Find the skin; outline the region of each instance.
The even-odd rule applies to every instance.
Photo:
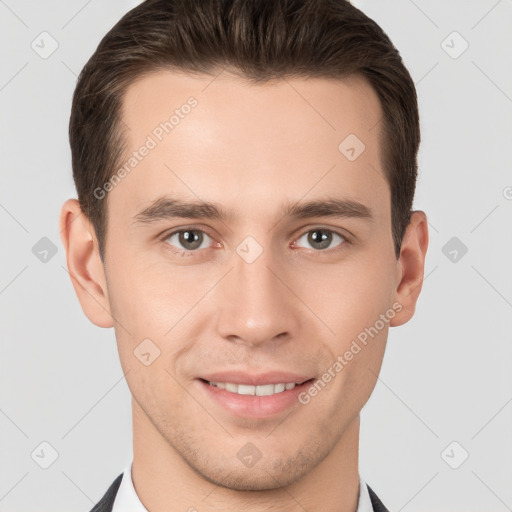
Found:
[[[403,240],[399,259],[395,259],[391,231],[390,191],[381,166],[379,127],[382,111],[376,92],[357,75],[342,80],[293,78],[254,86],[226,71],[216,77],[159,71],[134,82],[124,97],[123,120],[127,126],[127,154],[141,146],[155,127],[194,95],[199,104],[108,195],[108,226],[105,263],[101,262],[94,230],[75,199],[66,200],[59,217],[69,272],[84,314],[99,327],[114,327],[121,362],[132,395],[134,459],[132,475],[136,491],[147,510],[254,511],[356,511],[359,489],[358,470],[359,414],[374,388],[383,358],[389,327],[402,325],[412,317],[422,284],[428,239],[426,214],[415,210]],[[319,378],[349,347],[358,334],[375,323],[395,302],[402,308],[308,405],[298,405],[274,417],[258,420],[234,416],[208,398],[196,379],[208,371],[240,370],[256,373],[272,370],[286,370]],[[186,200],[213,201],[233,211],[233,219],[163,219],[153,224],[134,224],[134,216],[163,194]],[[375,219],[320,217],[296,220],[281,215],[284,202],[323,199],[327,196],[358,201],[371,208]],[[176,236],[165,239],[161,236],[186,227],[206,232],[200,248],[191,250]],[[337,149],[349,133],[357,134],[367,148],[353,163]],[[160,356],[147,367],[134,355],[134,349],[147,337],[160,349]],[[236,253],[237,245],[250,235],[264,250],[250,265]],[[236,453],[250,441],[263,455],[253,467],[244,466]],[[320,249],[307,237],[317,227],[335,232],[328,248]],[[183,257],[168,250],[171,246],[189,253]]]

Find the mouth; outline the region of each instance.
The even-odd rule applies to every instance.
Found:
[[[208,385],[234,394],[240,395],[257,396],[261,397],[274,395],[295,389],[295,388],[305,386],[310,383],[313,382],[314,378],[304,380],[302,379],[298,382],[284,382],[263,384],[257,385],[244,383],[222,382],[215,382],[200,378],[199,380]]]
[[[283,373],[278,377],[254,378],[252,382],[256,381],[256,384],[251,383],[251,379],[238,373],[238,379],[231,373],[229,376],[201,378],[196,379],[197,384],[207,400],[215,407],[219,407],[233,418],[240,418],[265,421],[275,418],[300,405],[300,396],[315,379],[302,377],[295,379],[290,379],[290,374],[287,374],[287,378],[283,378]],[[267,382],[274,378],[275,382]]]

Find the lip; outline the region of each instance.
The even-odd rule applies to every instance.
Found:
[[[217,372],[201,376],[200,378],[211,382],[232,383],[237,384],[260,385],[286,383],[293,383],[300,384],[313,378],[310,376],[301,375],[290,372],[278,371],[272,371],[260,374],[252,374],[240,371],[231,371],[227,372]]]
[[[205,395],[215,404],[219,405],[233,416],[244,418],[257,419],[266,419],[274,417],[299,404],[299,395],[307,389],[312,384],[313,379],[308,380],[299,385],[297,385],[292,389],[266,396],[248,395],[242,395],[225,390],[211,385],[203,379],[194,379],[198,386]],[[294,382],[294,379],[290,380],[280,380],[276,377],[272,377],[266,376],[268,384],[275,383]],[[213,380],[213,382],[228,382],[237,383],[232,380]],[[238,382],[242,384],[247,382],[247,374],[243,374],[244,381]],[[234,374],[230,374],[229,378],[233,379]],[[222,374],[222,379],[226,378],[226,374]],[[276,380],[270,383],[269,379]],[[257,379],[261,379],[260,375]]]

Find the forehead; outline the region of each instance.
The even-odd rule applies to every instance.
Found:
[[[221,122],[245,124],[248,129],[263,127],[268,140],[286,124],[288,133],[279,132],[279,139],[283,140],[302,135],[310,136],[313,130],[323,132],[336,132],[340,137],[346,129],[358,131],[361,137],[368,138],[365,132],[375,126],[382,117],[381,106],[375,91],[362,76],[352,75],[342,79],[298,77],[275,80],[257,84],[226,71],[211,75],[159,70],[143,75],[130,85],[125,92],[122,105],[123,120],[130,129],[130,137],[150,132],[154,127],[154,121],[162,122],[169,119],[170,115],[184,106],[191,97],[197,99],[199,109],[195,109],[194,117],[202,119],[202,128],[206,129],[206,121],[214,121],[215,132],[220,133]],[[293,126],[294,120],[309,121],[306,125]],[[231,125],[227,125],[225,133],[230,133]]]
[[[164,70],[151,73],[140,78],[128,87],[123,100],[122,117],[125,128],[126,149],[120,166],[128,163],[126,179],[110,193],[113,204],[120,200],[133,211],[165,193],[225,203],[236,199],[249,210],[253,206],[261,208],[270,197],[285,196],[289,200],[339,191],[339,196],[373,203],[389,192],[380,161],[380,122],[382,115],[380,103],[374,90],[362,77],[352,76],[342,79],[316,78],[291,78],[256,84],[224,71],[217,75],[193,75]]]

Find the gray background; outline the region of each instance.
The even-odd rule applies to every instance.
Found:
[[[362,412],[360,472],[391,511],[504,511],[512,508],[512,371],[511,327],[512,289],[512,150],[512,0],[447,1],[437,0],[358,0],[353,2],[379,23],[397,46],[418,87],[422,128],[419,181],[414,208],[426,211],[431,229],[424,285],[414,318],[404,326],[391,329],[383,366],[375,391]],[[58,217],[63,200],[74,196],[67,132],[71,98],[77,75],[107,30],[138,1],[60,0],[44,1],[0,0],[0,128],[2,185],[0,191],[0,219],[2,234],[0,289],[1,332],[0,361],[0,511],[88,511],[132,457],[130,395],[118,359],[113,330],[92,325],[83,314],[71,284],[60,239]],[[59,46],[47,59],[39,54],[52,48],[47,31]],[[50,246],[46,236],[56,248],[43,260],[42,248]],[[50,463],[53,449],[59,456],[46,470],[40,466]]]

